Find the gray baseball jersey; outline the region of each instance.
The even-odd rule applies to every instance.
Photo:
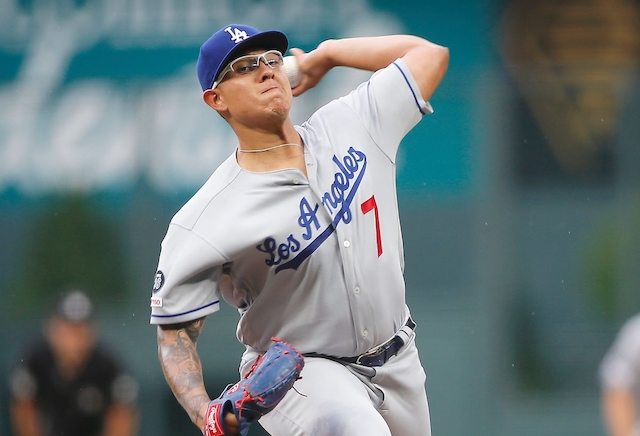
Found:
[[[240,342],[259,350],[267,350],[274,335],[290,342],[302,352],[315,352],[339,356],[357,355],[389,339],[405,322],[409,314],[405,301],[403,246],[397,205],[395,160],[400,141],[424,114],[432,112],[431,106],[421,98],[419,90],[406,64],[399,58],[351,93],[322,107],[297,129],[304,143],[308,178],[295,168],[257,174],[244,170],[236,162],[235,153],[222,163],[206,183],[173,218],[163,242],[151,300],[151,324],[184,322],[210,314],[219,309],[221,297],[241,312],[237,333]]]

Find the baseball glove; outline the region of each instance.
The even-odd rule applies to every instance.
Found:
[[[205,417],[204,430],[204,436],[222,436],[228,434],[224,422],[224,417],[227,412],[233,412],[239,424],[239,435],[246,436],[252,422],[256,421],[263,415],[271,411],[283,398],[300,376],[304,363],[304,358],[293,346],[279,339],[274,337],[274,343],[264,355],[259,356],[251,368],[240,381],[233,385],[229,385],[218,398],[209,403]]]

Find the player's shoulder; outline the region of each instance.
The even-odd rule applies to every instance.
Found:
[[[214,207],[215,201],[224,190],[227,189],[240,172],[240,168],[235,161],[235,154],[233,154],[222,163],[202,186],[198,190],[180,209],[172,218],[171,223],[189,229],[191,229],[206,210],[208,207]]]
[[[389,86],[393,88],[406,83],[405,77],[411,75],[410,71],[402,59],[398,59],[388,66],[373,73],[368,79],[361,82],[357,86],[347,93],[330,101],[315,111],[307,121],[302,126],[306,128],[310,125],[321,124],[332,118],[341,119],[349,113],[353,113],[356,102],[361,102],[369,99],[370,87]],[[340,125],[347,125],[345,122]]]
[[[364,82],[347,94],[331,100],[319,108],[301,125],[297,126],[299,133],[306,132],[307,138],[303,133],[303,138],[309,140],[315,138],[319,146],[326,144],[325,137],[328,135],[333,135],[352,134],[353,125],[360,124],[361,115],[358,110],[364,103],[365,97],[361,90],[369,82]]]
[[[375,118],[379,113],[383,113],[387,109],[391,110],[391,114],[399,114],[393,109],[399,105],[418,110],[422,115],[434,112],[432,106],[422,99],[418,85],[405,62],[401,59],[397,59],[388,66],[373,73],[369,79],[359,85],[349,93],[339,98],[337,102],[341,103],[356,113]]]

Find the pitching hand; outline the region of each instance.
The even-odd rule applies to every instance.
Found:
[[[318,49],[312,50],[311,52],[307,53],[298,48],[291,48],[290,53],[295,56],[298,62],[298,66],[302,74],[302,79],[299,85],[292,89],[292,93],[294,97],[300,95],[306,91],[316,86],[324,76],[333,66],[322,54],[322,52]]]

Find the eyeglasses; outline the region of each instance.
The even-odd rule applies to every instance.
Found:
[[[220,83],[226,74],[231,71],[235,72],[238,75],[247,75],[257,70],[260,65],[260,61],[271,68],[274,69],[283,65],[283,56],[278,50],[271,50],[261,54],[248,55],[239,57],[228,64],[221,72],[218,76],[218,78],[211,87],[211,89],[215,89]]]

